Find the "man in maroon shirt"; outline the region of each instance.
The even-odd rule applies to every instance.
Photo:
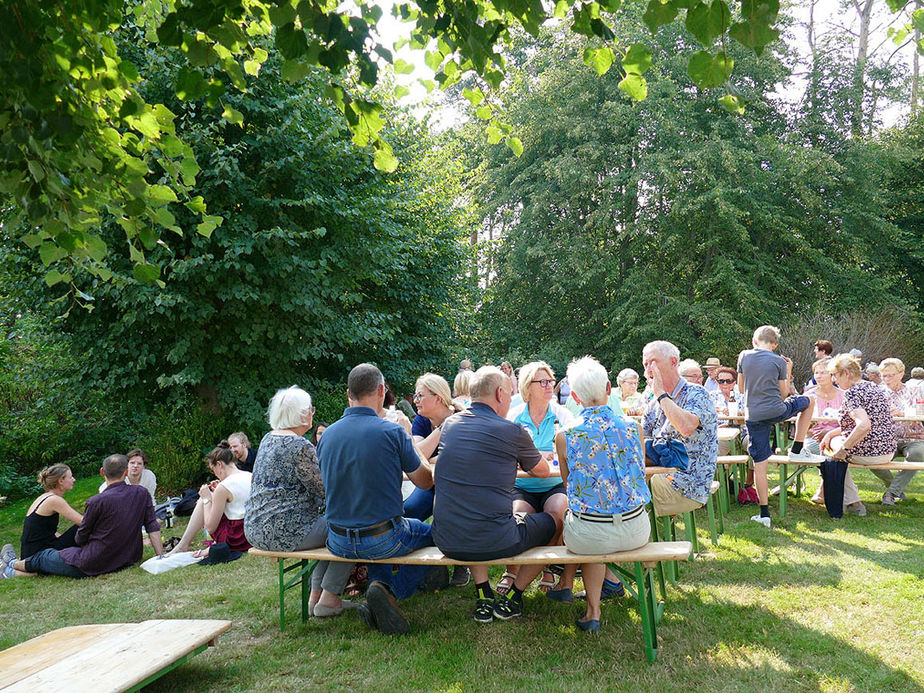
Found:
[[[18,560],[13,564],[16,571],[72,577],[94,576],[117,571],[136,563],[142,556],[142,524],[146,528],[156,555],[163,555],[159,522],[155,519],[151,495],[143,486],[127,485],[124,481],[127,471],[127,457],[117,454],[105,458],[101,471],[108,485],[101,493],[90,498],[87,502],[83,520],[76,534],[76,546],[62,550],[46,549],[25,560]]]

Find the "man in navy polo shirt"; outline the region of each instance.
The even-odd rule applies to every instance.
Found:
[[[335,555],[357,559],[378,559],[402,555],[432,544],[430,526],[418,520],[404,518],[401,488],[403,471],[417,487],[428,489],[433,487],[432,467],[415,447],[407,431],[399,425],[382,418],[385,389],[384,376],[375,365],[364,363],[353,368],[348,377],[348,399],[350,404],[342,418],[327,428],[318,446],[319,464],[326,493],[326,517],[329,529],[327,547]],[[408,625],[395,601],[412,595],[429,570],[428,566],[402,566],[393,577],[390,564],[375,563],[368,566],[370,578],[365,604],[359,610],[364,622],[384,633],[407,633]]]

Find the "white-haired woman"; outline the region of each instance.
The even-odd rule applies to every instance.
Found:
[[[524,403],[510,409],[506,418],[519,424],[529,433],[536,447],[549,462],[554,459],[554,438],[557,431],[573,422],[574,417],[568,409],[554,402],[556,381],[552,367],[543,361],[535,361],[521,367],[519,375],[519,391]],[[514,513],[524,513],[546,512],[562,519],[567,506],[565,488],[558,476],[546,478],[517,478],[514,490]],[[509,591],[516,578],[516,566],[508,566],[496,589],[502,595]],[[550,571],[544,570],[539,585],[541,591],[546,592],[555,585],[555,577]]]
[[[568,510],[564,520],[564,544],[575,554],[595,554],[624,551],[637,548],[649,542],[650,526],[645,506],[651,500],[645,478],[644,451],[639,426],[618,416],[607,404],[611,389],[606,369],[590,356],[573,361],[568,368],[568,378],[573,392],[582,405],[581,418],[558,433],[555,438],[562,478],[567,487]],[[595,632],[600,628],[600,602],[605,583],[609,594],[620,590],[619,581],[601,564],[584,564],[582,568],[587,604],[584,618],[576,620],[580,630]],[[573,599],[571,588],[576,566],[567,566],[557,589],[547,593],[552,599],[568,602]]]
[[[250,498],[247,505],[244,527],[247,538],[253,546],[270,551],[292,551],[319,548],[326,545],[328,529],[324,516],[325,494],[314,445],[302,436],[311,429],[314,410],[310,394],[294,386],[278,391],[271,400],[268,411],[268,419],[272,429],[260,443],[254,468]],[[338,562],[320,562],[312,573],[309,614],[318,617],[335,616],[342,612],[346,603],[340,596],[348,581],[353,564]]]
[[[887,358],[879,364],[883,389],[894,417],[903,417],[913,409],[921,392],[901,382],[905,372],[905,364],[897,358]],[[924,462],[924,426],[918,421],[912,422],[896,422],[894,428],[897,447],[896,454],[903,456],[907,462]],[[886,470],[875,470],[876,475],[889,485],[882,498],[883,505],[892,505],[905,498],[904,489],[917,472],[907,470],[899,471],[893,479],[891,472]]]
[[[632,368],[624,368],[618,374],[616,379],[618,388],[617,395],[623,410],[628,416],[637,416],[643,413],[645,406],[645,400],[642,394],[638,390],[640,378],[639,374]]]

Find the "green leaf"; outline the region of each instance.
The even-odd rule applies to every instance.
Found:
[[[700,51],[691,56],[688,65],[688,73],[694,83],[703,88],[707,88],[720,86],[726,82],[732,71],[734,61],[721,52],[714,56],[707,51]]]
[[[86,242],[86,247],[89,257],[97,262],[102,262],[106,255],[108,249],[106,243],[98,236],[92,235],[87,237]]]
[[[221,117],[230,123],[238,125],[243,128],[244,119],[242,113],[230,106],[225,106]]]
[[[445,56],[441,53],[437,51],[427,51],[425,54],[425,64],[436,73],[439,69]]]
[[[165,134],[161,140],[161,148],[164,154],[169,157],[177,157],[183,154],[186,148],[183,142],[175,136],[171,134]]]
[[[43,265],[47,267],[55,262],[64,258],[67,254],[66,250],[50,242],[42,243],[42,245],[39,250],[39,255]]]
[[[641,75],[633,74],[627,74],[624,79],[619,82],[617,86],[632,99],[636,101],[644,101],[647,97],[647,82]]]
[[[197,225],[197,233],[207,238],[210,237],[215,228],[221,226],[223,219],[222,217],[210,215],[203,215],[203,222]]]
[[[520,139],[515,137],[508,137],[506,141],[507,145],[515,155],[515,156],[520,157],[523,152],[523,147],[522,143]]]
[[[150,185],[147,191],[147,196],[150,202],[155,205],[163,205],[172,202],[176,202],[178,198],[175,192],[170,188],[164,185]]]
[[[589,48],[584,50],[584,62],[595,70],[598,76],[602,76],[609,70],[612,65],[614,57],[612,49],[607,46],[594,49]]]
[[[397,74],[411,74],[414,72],[414,68],[413,64],[406,61],[400,58],[397,58],[394,63],[394,69]]]
[[[287,60],[282,64],[281,73],[282,78],[291,83],[295,83],[305,78],[309,73],[312,67],[309,62],[301,60]]]
[[[35,182],[41,182],[45,177],[45,173],[41,164],[37,161],[31,159],[27,161],[27,166]]]
[[[643,16],[643,21],[653,35],[659,27],[671,23],[676,18],[678,11],[674,5],[665,3],[660,0],[650,0],[646,10]]]
[[[555,6],[553,16],[559,19],[566,17],[571,5],[567,0],[558,0]]]
[[[712,4],[702,3],[687,11],[685,24],[687,28],[697,39],[702,45],[708,48],[712,46],[716,38],[722,34],[730,24],[730,11],[724,0],[713,0]]]
[[[719,99],[719,103],[728,111],[735,114],[742,115],[745,113],[745,102],[737,96],[731,94],[727,94]]]
[[[398,162],[391,147],[386,141],[379,139],[376,143],[375,152],[373,162],[374,167],[378,170],[388,173],[394,172],[397,168]]]
[[[631,46],[621,61],[622,67],[626,74],[631,74],[642,75],[652,66],[652,57],[647,47],[643,44],[638,43]]]
[[[476,112],[477,117],[483,120],[490,120],[492,116],[492,109],[490,105],[486,104],[478,108]]]
[[[143,283],[153,283],[159,278],[160,272],[160,267],[157,265],[144,263],[146,264],[136,264],[133,268],[133,274],[135,279]]]
[[[308,44],[304,33],[300,28],[296,28],[294,24],[290,22],[279,28],[276,32],[275,43],[284,58],[288,60],[300,57],[307,51]]]
[[[494,124],[490,124],[485,130],[488,140],[490,144],[498,144],[504,138],[504,134],[501,129]]]
[[[56,270],[51,270],[45,274],[45,282],[48,287],[51,287],[59,283],[68,281],[69,282],[71,278],[69,274],[60,272]]]
[[[258,75],[262,64],[257,61],[253,60],[244,60],[244,72],[255,77]]]
[[[394,97],[399,100],[410,94],[410,90],[407,86],[399,85],[394,88]]]
[[[485,96],[483,92],[479,87],[474,89],[463,89],[463,95],[470,103],[472,107],[476,107],[484,100]]]
[[[276,26],[279,27],[293,23],[297,16],[296,8],[289,2],[286,2],[278,7],[270,7],[269,12],[270,21]]]
[[[206,206],[204,200],[202,196],[196,196],[184,204],[191,212],[196,213],[202,213],[206,211]]]
[[[127,60],[122,59],[120,62],[118,67],[119,71],[125,78],[131,82],[139,81],[140,77],[138,71],[134,64]]]
[[[183,182],[187,185],[191,186],[195,184],[197,176],[201,169],[196,160],[190,156],[183,159],[181,164],[180,171],[183,178]]]

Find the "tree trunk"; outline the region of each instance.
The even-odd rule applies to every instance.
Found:
[[[865,91],[865,68],[868,57],[869,34],[873,8],[873,0],[854,0],[853,4],[860,18],[860,27],[857,42],[857,55],[854,69],[851,122],[852,136],[856,139],[863,137],[863,111]]]

